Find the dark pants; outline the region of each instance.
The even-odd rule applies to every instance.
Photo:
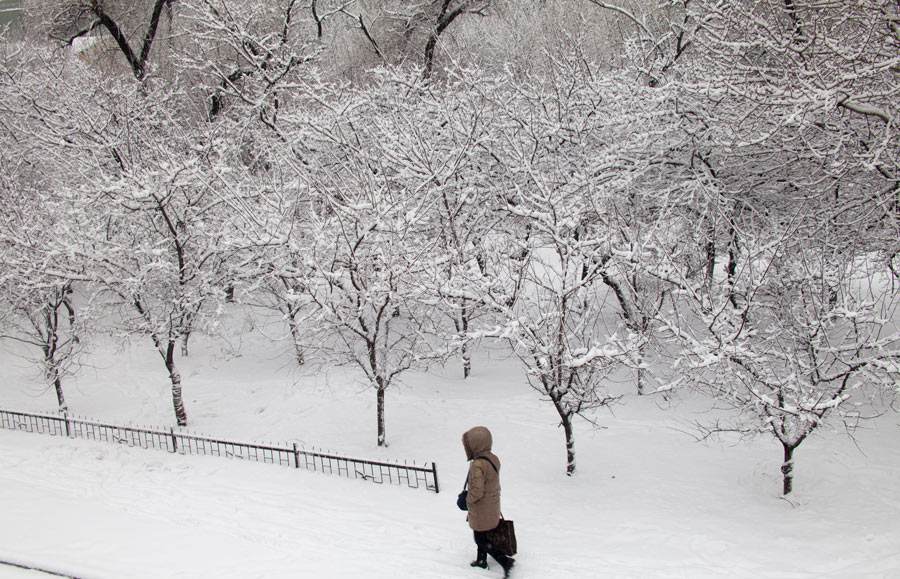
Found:
[[[498,562],[504,570],[511,568],[512,559],[503,553],[497,550],[490,541],[490,531],[485,532],[477,531],[473,531],[474,539],[477,546],[477,559],[480,561],[486,560],[487,553]]]

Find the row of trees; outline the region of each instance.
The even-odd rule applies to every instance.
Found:
[[[555,409],[565,434],[567,474],[576,472],[573,419],[614,400],[604,387],[609,372],[630,367],[640,394],[689,385],[736,406],[736,429],[769,433],[783,446],[784,493],[791,492],[794,450],[821,424],[859,412],[858,404],[895,393],[898,374],[898,217],[897,14],[887,1],[826,8],[798,2],[703,3],[652,9],[588,2],[626,30],[614,67],[592,64],[593,45],[572,37],[566,58],[547,50],[540,69],[449,66],[435,72],[434,53],[446,28],[439,19],[487,10],[491,3],[441,3],[422,66],[374,69],[352,85],[326,72],[320,24],[349,10],[310,5],[318,33],[309,33],[298,3],[155,2],[139,46],[104,3],[91,2],[62,22],[56,11],[50,29],[80,38],[92,30],[127,67],[128,74],[107,74],[97,66],[98,52],[71,54],[36,38],[0,44],[0,196],[4,335],[36,344],[64,410],[62,378],[81,335],[91,329],[90,305],[112,308],[127,329],[147,336],[169,375],[177,424],[188,424],[176,356],[187,355],[190,335],[214,325],[227,299],[280,311],[300,365],[310,356],[359,367],[376,393],[378,445],[386,445],[386,392],[403,372],[459,356],[464,377],[472,372],[471,349],[483,339],[506,340],[521,361],[529,382]],[[89,306],[73,306],[73,287]],[[364,18],[357,21],[375,46]]]

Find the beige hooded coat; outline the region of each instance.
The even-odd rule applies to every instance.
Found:
[[[490,531],[498,526],[500,518],[500,487],[499,478],[500,460],[491,452],[492,442],[492,435],[486,427],[478,426],[465,432],[462,437],[463,446],[466,453],[467,459],[471,461],[468,473],[468,490],[467,501],[469,526],[476,531]],[[488,459],[494,466],[488,464]]]

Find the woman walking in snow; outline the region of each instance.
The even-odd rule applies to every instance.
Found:
[[[465,432],[462,437],[463,446],[470,464],[467,477],[468,493],[466,499],[468,510],[468,522],[474,533],[474,539],[477,546],[477,557],[470,565],[487,569],[487,555],[490,554],[504,569],[504,577],[508,577],[515,562],[512,558],[497,550],[490,541],[490,533],[498,526],[501,517],[499,472],[500,462],[497,456],[492,453],[492,434],[486,427],[477,426]]]

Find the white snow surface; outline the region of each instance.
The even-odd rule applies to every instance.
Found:
[[[483,348],[474,360],[474,377],[464,381],[457,363],[410,376],[387,392],[388,449],[375,447],[375,397],[352,368],[294,367],[289,341],[272,344],[248,327],[243,339],[194,337],[192,357],[180,361],[192,431],[235,439],[300,443],[364,458],[437,461],[442,493],[379,485],[269,465],[129,448],[103,443],[0,430],[0,559],[85,578],[228,578],[281,577],[394,579],[497,578],[503,575],[493,560],[488,571],[468,567],[475,550],[464,515],[454,504],[467,468],[459,436],[469,427],[483,423],[494,431],[494,451],[502,458],[503,513],[516,522],[520,551],[512,577],[524,579],[635,577],[900,577],[900,494],[900,418],[891,412],[864,424],[853,440],[838,430],[817,433],[797,451],[795,491],[788,501],[780,498],[780,447],[769,439],[694,441],[691,424],[718,416],[707,403],[683,394],[668,404],[659,397],[625,396],[622,404],[594,416],[601,428],[579,421],[576,438],[578,475],[566,478],[563,439],[553,408],[529,388],[519,364],[501,349]],[[173,423],[166,373],[149,340],[120,341],[96,338],[79,374],[65,383],[72,412],[104,421],[166,427]],[[27,350],[0,343],[0,408],[53,413],[55,396],[41,384],[38,368],[20,355]],[[0,565],[0,577],[38,577],[42,574]],[[627,394],[632,388],[624,376],[612,388]]]

